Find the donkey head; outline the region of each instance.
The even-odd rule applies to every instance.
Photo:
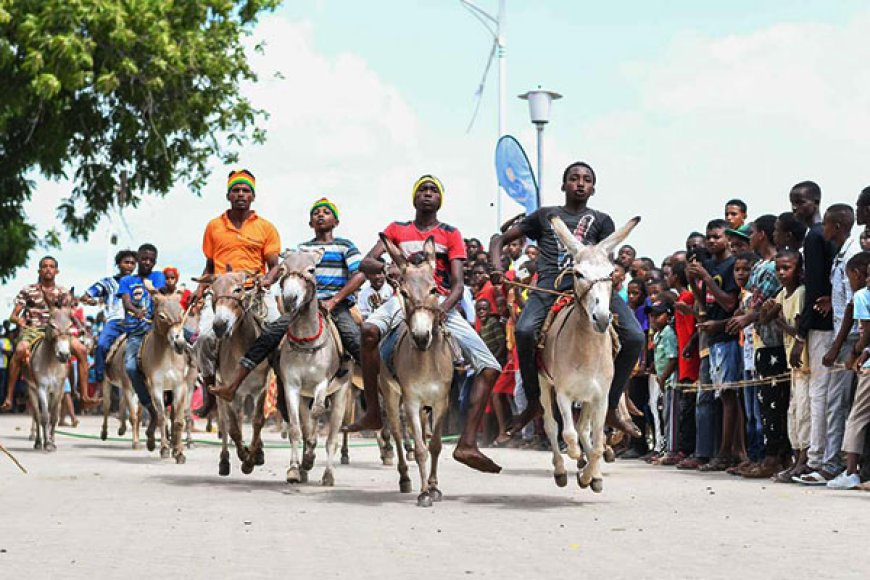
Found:
[[[422,260],[417,263],[412,263],[407,260],[401,250],[381,233],[381,239],[395,264],[400,270],[402,278],[399,290],[405,305],[405,320],[415,347],[423,352],[431,346],[441,314],[439,295],[435,281],[436,255],[434,240],[431,236],[423,243]]]
[[[50,308],[50,316],[46,328],[46,342],[53,345],[55,357],[58,361],[65,364],[69,361],[72,355],[72,350],[71,343],[73,335],[73,321],[70,308],[64,304],[63,306],[55,307]]]
[[[557,216],[551,216],[550,221],[556,235],[573,258],[574,292],[578,305],[588,315],[590,322],[595,330],[602,333],[606,331],[611,321],[610,303],[612,288],[612,276],[614,268],[609,256],[624,240],[640,221],[640,216],[633,218],[621,228],[596,245],[585,245],[578,241],[561,219]]]
[[[169,297],[161,295],[156,295],[153,297],[154,303],[154,326],[155,332],[159,335],[163,335],[173,348],[179,354],[183,354],[187,345],[183,332],[183,310],[177,297]]]
[[[281,265],[281,295],[285,313],[297,312],[316,297],[316,279],[315,274],[316,268],[324,253],[322,247],[315,250],[289,250],[285,252],[284,259]]]
[[[229,268],[226,273],[219,276],[211,283],[212,303],[214,310],[214,316],[212,327],[215,334],[219,339],[231,334],[237,322],[243,318],[245,310],[243,304],[246,294],[245,286],[249,276],[244,272],[232,272]]]

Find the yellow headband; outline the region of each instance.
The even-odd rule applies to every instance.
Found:
[[[428,182],[436,186],[441,197],[439,205],[439,209],[443,203],[444,189],[443,185],[436,177],[427,174],[419,178],[414,184],[412,191],[412,205],[416,197],[416,193],[421,185]]]

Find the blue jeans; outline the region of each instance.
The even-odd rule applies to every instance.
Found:
[[[717,454],[719,447],[719,440],[721,432],[717,414],[717,405],[715,392],[711,390],[698,390],[695,409],[696,434],[695,457],[708,459],[713,457]],[[699,380],[702,385],[712,384],[710,373],[710,356],[701,359]]]
[[[127,339],[125,355],[125,365],[126,371],[131,380],[132,385],[140,402],[144,407],[148,408],[152,403],[151,397],[148,391],[144,376],[138,366],[138,356],[139,350],[145,336],[145,334],[139,334],[135,335],[128,335]]]
[[[94,355],[94,363],[93,367],[95,382],[100,384],[104,379],[106,363],[106,356],[113,343],[124,333],[122,320],[108,320],[105,325],[99,336]]]
[[[747,454],[751,461],[758,462],[764,458],[765,454],[765,445],[761,412],[761,406],[759,398],[759,387],[755,386],[749,386],[741,389],[744,404]],[[749,380],[755,378],[755,373],[747,370],[744,374],[745,379]]]

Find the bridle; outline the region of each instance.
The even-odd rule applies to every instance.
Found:
[[[563,268],[557,277],[554,283],[554,290],[559,288],[565,275],[570,274],[575,275],[575,287],[573,292],[575,300],[579,303],[582,302],[595,285],[600,284],[598,283],[612,282],[613,273],[599,278],[593,279],[579,278],[587,285],[581,292],[577,294],[576,287],[577,276],[574,273],[573,265]]]

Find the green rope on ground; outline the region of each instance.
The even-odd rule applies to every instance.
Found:
[[[71,432],[60,430],[56,430],[56,434],[79,439],[96,440],[103,440],[98,436]],[[372,441],[360,442],[352,442],[348,444],[349,448],[354,448],[377,447],[377,440]],[[264,442],[263,447],[269,449],[291,449],[290,443],[272,443]],[[222,446],[222,441],[215,439],[215,440],[193,439],[194,443],[213,446]],[[132,438],[120,437],[107,437],[105,441],[123,442],[132,443]],[[446,443],[458,440],[458,436],[443,436],[442,441]],[[317,448],[323,448],[326,443],[319,443]]]

